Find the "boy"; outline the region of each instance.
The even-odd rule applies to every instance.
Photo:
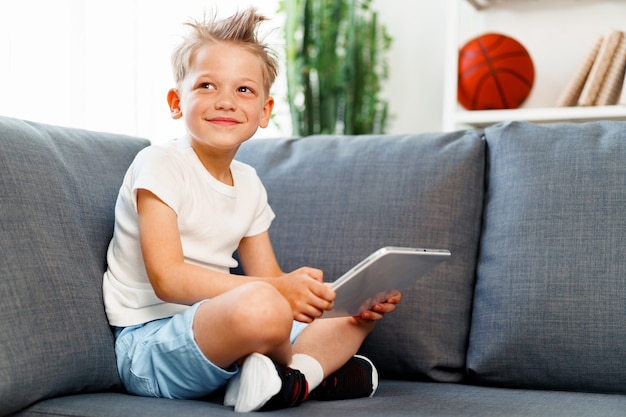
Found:
[[[127,390],[138,395],[172,398],[200,398],[227,384],[224,403],[239,412],[294,407],[306,398],[337,399],[373,395],[377,385],[377,372],[367,358],[353,356],[374,325],[400,301],[400,293],[356,317],[315,320],[332,307],[335,294],[323,281],[323,272],[307,266],[287,274],[280,270],[267,232],[274,215],[268,204],[266,193],[253,168],[233,160],[238,149],[260,127],[267,127],[275,101],[268,95],[277,73],[277,63],[265,45],[257,40],[255,30],[265,18],[250,9],[225,20],[190,24],[191,33],[172,54],[176,85],[167,95],[172,118],[185,121],[186,137],[158,146],[151,146],[139,153],[126,175],[117,200],[115,232],[108,251],[108,267],[103,280],[104,300],[109,321],[115,330],[119,374]],[[236,249],[247,276],[230,275],[229,269],[237,265],[232,255]]]

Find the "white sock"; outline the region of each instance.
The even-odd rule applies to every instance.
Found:
[[[270,399],[280,391],[282,382],[277,372],[274,364],[267,356],[257,353],[253,353],[246,358],[242,364],[240,372],[232,378],[227,385],[224,400],[224,406],[234,406],[235,412],[249,412],[259,410]]]
[[[231,379],[227,386],[224,399],[224,406],[234,406],[235,412],[248,412],[255,411],[261,408],[276,394],[280,391],[282,383],[274,364],[267,356],[257,353],[253,353],[244,360],[240,372]],[[295,354],[289,367],[299,371],[306,377],[309,393],[323,381],[323,369],[317,360],[307,354]]]
[[[299,353],[293,355],[291,364],[287,365],[291,368],[299,371],[306,377],[309,392],[316,388],[322,381],[324,377],[323,369],[320,363],[310,355]]]

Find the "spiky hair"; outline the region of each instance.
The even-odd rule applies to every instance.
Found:
[[[258,14],[254,7],[238,12],[230,17],[219,21],[215,14],[209,18],[205,17],[200,21],[192,21],[185,24],[190,30],[173,52],[171,62],[175,83],[179,89],[188,72],[193,54],[201,47],[207,44],[229,42],[242,46],[261,59],[265,93],[268,94],[276,78],[278,71],[278,62],[274,52],[257,36],[258,28],[261,23],[268,20],[265,16]]]

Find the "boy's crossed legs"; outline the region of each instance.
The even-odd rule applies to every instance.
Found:
[[[253,376],[242,381],[239,387],[232,383],[227,392],[226,404],[235,405],[236,411],[251,411],[263,407],[272,396],[288,387],[283,387],[284,372],[293,372],[286,365],[301,369],[290,376],[292,382],[305,383],[299,390],[302,399],[324,379],[343,366],[356,352],[373,327],[373,323],[359,324],[350,318],[316,320],[301,332],[292,347],[290,336],[293,325],[291,308],[285,299],[272,286],[262,283],[247,284],[213,299],[193,306],[185,312],[168,319],[158,320],[120,332],[116,346],[120,374],[128,390],[139,395],[161,396],[173,398],[188,398],[201,397],[224,385],[238,370],[232,365],[245,363],[237,378],[246,373]],[[259,381],[266,392],[256,393],[254,387],[249,387],[250,379]],[[275,400],[268,403],[274,407],[285,407],[299,403],[280,405]],[[331,378],[336,383],[339,372]],[[333,384],[324,381],[325,388]],[[274,380],[273,386],[268,380]]]
[[[279,408],[297,405],[327,377],[342,367],[357,351],[365,338],[374,327],[374,323],[357,323],[353,318],[345,318],[316,320],[299,333],[293,346],[291,337],[293,322],[291,308],[284,298],[272,287],[266,284],[254,284],[241,287],[228,295],[238,299],[236,304],[224,297],[219,303],[206,303],[198,309],[194,323],[195,338],[200,348],[211,361],[223,367],[245,359],[242,370],[229,384],[224,405],[234,405],[236,411],[253,411],[262,407]],[[370,384],[365,393],[372,394],[378,381],[372,381],[372,373],[377,373],[371,362],[365,359],[354,359],[349,369],[355,371],[354,367],[366,367],[370,370],[366,384]],[[228,333],[227,337],[217,344],[214,336],[207,340],[202,337],[207,334],[201,329],[212,329],[212,336],[216,334]],[[233,309],[233,303],[237,305],[226,320],[220,320],[220,312]],[[333,376],[334,382],[342,378],[340,373]],[[228,306],[221,306],[224,301]]]

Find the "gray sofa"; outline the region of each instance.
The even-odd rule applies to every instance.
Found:
[[[271,230],[277,256],[286,270],[302,265],[320,266],[330,281],[378,247],[387,245],[449,248],[454,256],[407,291],[397,312],[387,317],[362,346],[362,352],[374,360],[383,378],[375,398],[332,402],[307,402],[295,409],[270,412],[265,415],[346,416],[624,416],[626,405],[626,123],[596,122],[584,124],[533,125],[524,123],[501,124],[485,129],[431,134],[255,140],[244,144],[238,158],[255,166],[265,184],[277,218]],[[114,201],[125,169],[147,141],[138,138],[57,127],[0,117],[0,416],[232,416],[233,411],[220,405],[220,393],[198,402],[133,397],[122,391],[115,367],[113,341],[101,302],[101,276],[105,266],[105,252],[112,233]]]

